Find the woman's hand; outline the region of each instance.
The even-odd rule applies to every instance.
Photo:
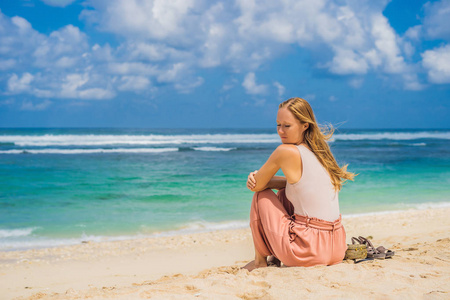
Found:
[[[248,176],[247,184],[247,188],[252,191],[253,191],[253,190],[256,186],[256,180],[255,176],[258,171],[256,169],[253,173],[252,171]]]

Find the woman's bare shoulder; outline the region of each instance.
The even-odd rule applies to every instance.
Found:
[[[296,157],[300,156],[300,153],[297,147],[298,146],[296,146],[292,144],[282,144],[278,146],[274,152],[277,156],[285,157],[289,157],[296,156]]]

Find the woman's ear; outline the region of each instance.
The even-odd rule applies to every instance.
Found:
[[[303,126],[304,130],[307,130],[309,127],[309,123],[304,123]]]

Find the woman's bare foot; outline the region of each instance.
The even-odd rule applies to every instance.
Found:
[[[267,264],[268,266],[272,266],[274,265],[278,267],[282,266],[281,265],[281,261],[279,259],[272,255],[273,256],[269,256],[267,260]]]
[[[258,263],[254,260],[250,262],[240,269],[245,269],[249,271],[250,272],[255,269],[258,268],[268,267],[267,266],[267,262],[265,261],[258,262]]]

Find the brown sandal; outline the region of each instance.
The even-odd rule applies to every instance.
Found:
[[[391,258],[395,255],[395,251],[390,250],[383,247],[384,246],[380,246],[376,248],[380,253],[384,253],[385,255],[386,260],[387,258]]]
[[[385,259],[386,257],[386,253],[379,250],[377,249],[380,247],[376,248],[374,247],[370,240],[365,238],[361,236],[359,236],[358,239],[359,241],[367,246],[367,256],[368,258],[381,259]]]

